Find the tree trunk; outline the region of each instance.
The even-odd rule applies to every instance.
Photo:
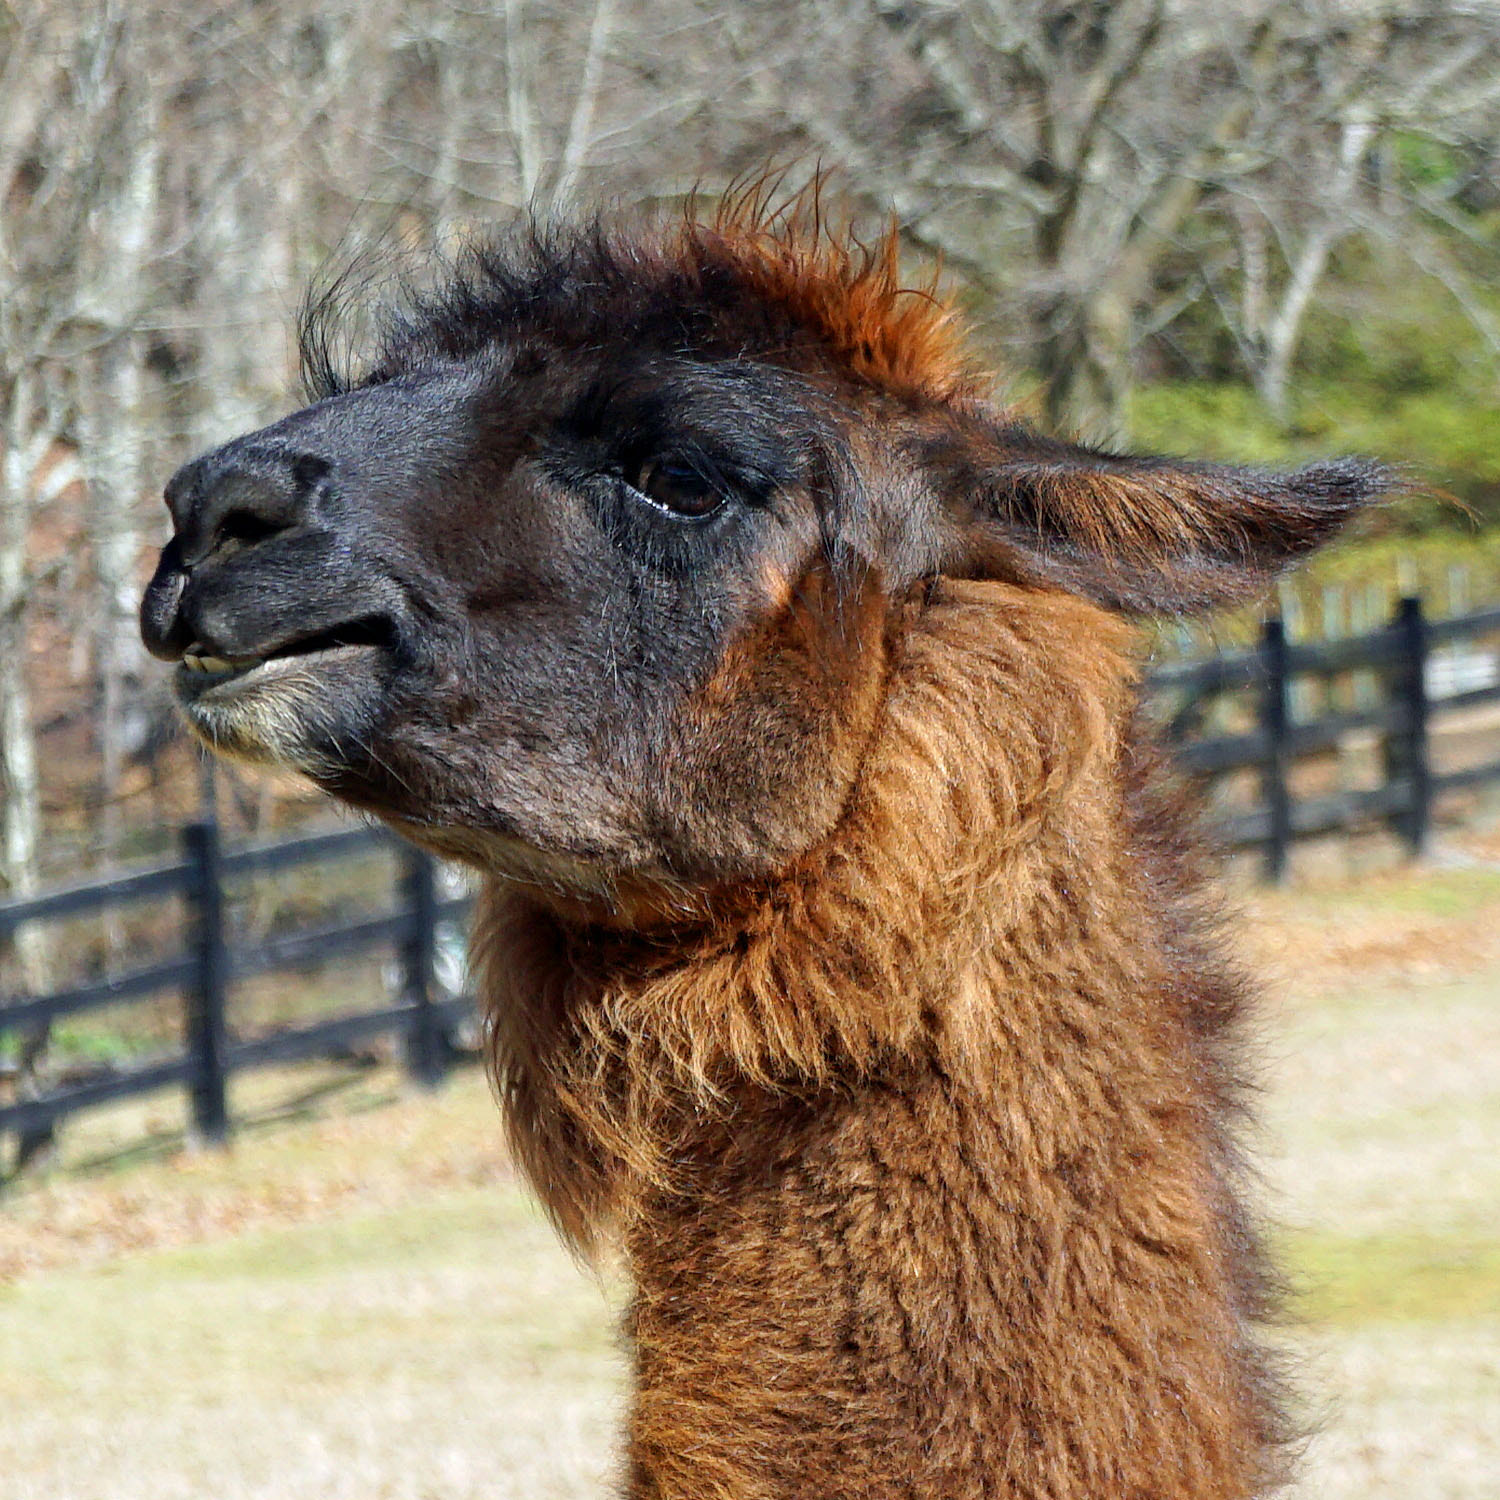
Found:
[[[33,581],[26,556],[35,474],[50,445],[51,423],[34,432],[30,424],[37,407],[33,378],[24,369],[11,380],[0,462],[0,799],[0,892],[19,898],[35,892],[40,841],[40,785],[27,671]],[[29,923],[16,932],[12,945],[22,993],[41,994],[49,988],[48,950],[44,933]],[[50,1041],[50,1027],[42,1025],[21,1036],[18,1084],[23,1097],[32,1090],[35,1073]],[[20,1138],[14,1165],[18,1168],[50,1145],[52,1130],[46,1128]]]
[[[1300,253],[1291,264],[1288,285],[1274,313],[1266,321],[1262,343],[1264,360],[1253,372],[1258,392],[1279,423],[1288,421],[1290,376],[1304,320],[1335,243],[1351,227],[1351,207],[1359,189],[1363,166],[1376,132],[1373,122],[1346,120],[1341,131],[1338,169],[1325,200],[1323,216],[1307,236]]]
[[[23,896],[35,890],[39,844],[40,792],[27,671],[32,582],[27,555],[32,480],[40,443],[38,434],[27,429],[36,405],[32,378],[23,373],[12,383],[0,481],[0,787],[3,791],[3,834],[0,838],[0,878],[8,895]],[[41,949],[25,940],[24,930],[17,945],[27,986],[39,988],[46,973],[35,964]]]
[[[95,585],[94,631],[101,805],[97,847],[105,864],[116,856],[120,830],[119,799],[121,777],[134,735],[144,655],[136,626],[139,551],[139,502],[145,486],[146,342],[135,326],[143,302],[157,209],[159,148],[153,122],[147,115],[126,161],[110,218],[100,285],[103,304],[118,321],[114,335],[101,352],[95,377],[80,394],[84,465],[88,478],[90,535]]]
[[[1108,445],[1119,445],[1126,437],[1126,407],[1130,383],[1129,365],[1132,343],[1133,305],[1111,290],[1086,303],[1060,299],[1050,311],[1047,332],[1038,344],[1038,369],[1042,380],[1043,414],[1049,430]]]

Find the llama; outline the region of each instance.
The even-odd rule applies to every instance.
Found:
[[[633,1500],[916,1500],[1224,1500],[1267,1493],[1286,1473],[1287,1428],[1258,1334],[1268,1283],[1238,1187],[1236,1040],[1247,988],[1220,951],[1191,826],[1137,722],[1132,617],[1239,599],[1330,535],[1385,483],[1377,468],[1347,460],[1284,474],[1111,454],[1038,435],[987,399],[953,306],[932,287],[902,287],[894,235],[867,247],[827,226],[814,196],[775,209],[752,190],[702,222],[537,229],[473,253],[444,287],[389,317],[378,354],[356,382],[338,374],[317,316],[303,331],[314,404],[189,463],[165,491],[174,526],[141,614],[192,730],[221,753],[295,768],[333,795],[484,875],[474,943],[494,1078],[518,1160],[564,1240],[583,1255],[617,1243],[634,1287],[626,1330],[635,1373],[621,1488]]]

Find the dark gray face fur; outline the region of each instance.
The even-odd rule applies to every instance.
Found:
[[[829,418],[798,375],[744,362],[692,362],[648,353],[590,367],[543,352],[494,346],[467,360],[441,362],[328,398],[185,465],[166,488],[175,529],[142,605],[143,635],[154,654],[177,663],[174,690],[193,730],[212,746],[244,758],[292,765],[340,797],[411,825],[439,847],[565,880],[588,868],[690,878],[708,873],[758,829],[705,831],[714,818],[766,822],[755,810],[697,806],[706,789],[662,772],[668,742],[681,762],[682,703],[710,680],[730,640],[786,603],[786,592],[824,552],[839,454]],[[714,728],[686,759],[738,761],[755,747],[712,743]],[[774,741],[810,730],[796,702],[782,727],[758,718],[755,732]]]

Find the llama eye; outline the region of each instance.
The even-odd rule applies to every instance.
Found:
[[[684,463],[665,460],[649,460],[642,464],[631,486],[653,504],[680,517],[695,519],[704,518],[717,510],[723,502],[723,494],[694,467]]]

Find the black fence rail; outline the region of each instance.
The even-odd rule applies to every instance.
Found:
[[[199,822],[183,829],[181,859],[142,870],[78,883],[23,900],[0,902],[0,945],[24,925],[112,912],[147,901],[178,897],[185,903],[187,940],[183,951],[135,969],[41,996],[0,1000],[0,1033],[32,1033],[68,1016],[174,991],[182,996],[183,1048],[174,1053],[0,1105],[0,1138],[13,1133],[22,1143],[47,1139],[58,1119],[104,1103],[173,1086],[187,1090],[195,1133],[207,1143],[223,1142],[230,1128],[226,1086],[233,1073],[323,1055],[384,1033],[400,1037],[410,1075],[428,1086],[439,1081],[453,1053],[452,1036],[473,1009],[470,999],[440,994],[434,965],[439,924],[467,917],[468,898],[440,896],[436,867],[431,858],[378,829],[354,829],[226,850],[214,822]],[[400,869],[396,906],[373,917],[288,933],[275,933],[255,944],[232,945],[226,919],[226,888],[234,880],[348,859],[382,850],[395,850]],[[238,1039],[230,1029],[230,998],[234,986],[257,975],[300,968],[325,959],[383,950],[394,953],[400,971],[399,1002],[335,1015],[249,1039]]]
[[[0,1137],[44,1138],[59,1119],[110,1101],[176,1085],[187,1090],[195,1132],[207,1142],[223,1141],[230,1128],[226,1082],[239,1071],[327,1054],[381,1033],[400,1037],[409,1073],[428,1085],[440,1079],[452,1054],[451,1037],[473,1011],[470,999],[438,993],[434,961],[440,924],[467,916],[467,899],[441,897],[433,861],[377,829],[358,829],[233,849],[223,848],[214,823],[186,827],[179,860],[0,904],[0,946],[25,924],[63,920],[175,895],[186,903],[188,940],[184,950],[137,969],[39,997],[0,998],[0,1035],[30,1032],[80,1012],[175,991],[183,997],[181,1051],[0,1105]],[[1222,837],[1233,846],[1261,847],[1267,877],[1282,879],[1294,839],[1378,821],[1399,835],[1415,853],[1426,848],[1435,800],[1446,792],[1500,780],[1500,731],[1495,732],[1495,757],[1459,770],[1436,770],[1431,759],[1432,732],[1442,716],[1500,701],[1500,644],[1455,657],[1452,648],[1500,635],[1500,610],[1428,623],[1417,600],[1406,599],[1388,628],[1367,636],[1321,645],[1289,643],[1278,620],[1266,624],[1258,648],[1158,670],[1146,682],[1180,766],[1210,784],[1249,773],[1257,782],[1258,797],[1219,818]],[[377,916],[322,928],[273,934],[253,946],[231,944],[225,914],[227,887],[238,880],[395,849],[399,862],[398,903]],[[394,951],[400,966],[399,1001],[242,1040],[229,1025],[231,991],[253,976],[384,948]],[[1379,784],[1298,797],[1293,776],[1303,762],[1336,753],[1352,734],[1379,742]],[[1298,684],[1331,680],[1362,672],[1372,700],[1355,708],[1326,709],[1311,719],[1294,711]],[[1204,730],[1225,707],[1250,727],[1212,735]]]
[[[1445,770],[1433,765],[1433,740],[1445,717],[1500,701],[1500,640],[1486,650],[1475,643],[1500,635],[1500,609],[1437,621],[1426,621],[1419,599],[1405,598],[1388,627],[1366,636],[1319,644],[1291,643],[1279,619],[1266,621],[1258,648],[1157,670],[1147,680],[1148,694],[1165,711],[1167,736],[1179,767],[1208,783],[1245,770],[1258,773],[1258,796],[1252,804],[1218,817],[1218,836],[1231,847],[1260,847],[1267,879],[1283,880],[1294,840],[1380,823],[1398,835],[1415,855],[1426,851],[1437,798],[1500,780],[1500,727],[1494,732],[1494,755],[1473,765]],[[1379,742],[1379,784],[1297,796],[1293,783],[1298,763],[1337,753],[1355,735]],[[1355,709],[1324,710],[1308,720],[1294,713],[1294,690],[1301,682],[1328,683],[1363,673],[1374,700]],[[1250,708],[1254,728],[1208,736],[1202,732],[1211,708],[1226,697]]]

